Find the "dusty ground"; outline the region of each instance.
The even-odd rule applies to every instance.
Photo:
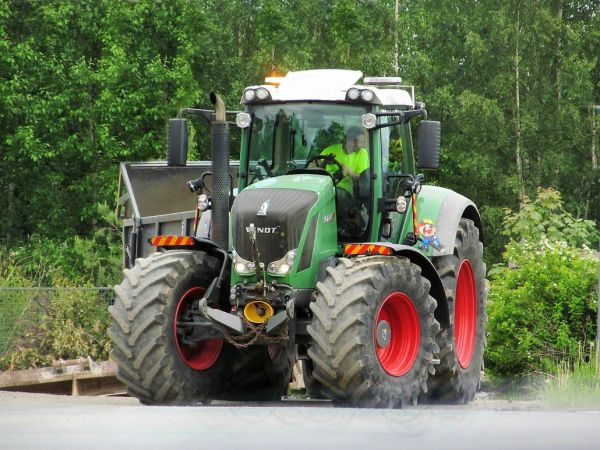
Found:
[[[0,406],[34,406],[51,405],[55,406],[66,405],[90,406],[99,405],[124,406],[142,406],[137,399],[129,397],[101,396],[93,397],[75,397],[60,395],[40,394],[0,391]],[[487,392],[478,393],[476,400],[467,405],[419,405],[414,409],[453,409],[499,411],[533,411],[555,409],[538,401],[514,401],[495,398]],[[268,405],[285,407],[290,406],[299,406],[329,408],[333,406],[329,402],[323,401],[297,400],[285,400],[280,403],[272,403]],[[213,402],[212,406],[230,406],[234,405],[247,406],[264,406],[264,404],[221,402]]]

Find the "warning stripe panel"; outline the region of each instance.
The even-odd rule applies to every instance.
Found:
[[[344,256],[370,255],[378,254],[381,255],[392,255],[392,249],[388,247],[382,245],[372,244],[346,244],[344,248]]]
[[[180,236],[167,235],[163,236],[155,236],[149,239],[151,245],[159,247],[175,247],[173,246],[182,247],[194,246],[194,241],[191,237],[185,236]]]

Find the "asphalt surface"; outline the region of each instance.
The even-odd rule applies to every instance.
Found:
[[[265,405],[256,404],[230,403],[193,407],[147,407],[131,398],[103,397],[73,397],[0,392],[0,449],[92,449],[135,448],[154,449],[186,447],[204,449],[479,449],[555,449],[600,448],[600,411],[556,411],[537,403],[478,400],[467,406],[422,406],[400,410],[333,408],[328,402],[290,401]]]

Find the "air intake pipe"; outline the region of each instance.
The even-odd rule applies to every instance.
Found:
[[[230,147],[229,126],[225,119],[225,105],[221,98],[212,91],[210,98],[213,105],[215,105],[215,116],[211,123],[212,157],[212,240],[223,249],[229,250],[229,214],[231,183],[229,172]]]

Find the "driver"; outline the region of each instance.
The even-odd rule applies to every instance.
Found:
[[[349,238],[363,234],[367,223],[367,218],[363,216],[360,197],[359,180],[360,176],[369,166],[369,154],[365,147],[365,133],[361,127],[356,126],[347,128],[344,143],[328,146],[320,154],[324,156],[332,156],[342,167],[343,177],[336,186],[336,195],[338,211],[338,228],[341,234]],[[340,170],[336,163],[326,164],[326,170],[333,175]]]
[[[356,126],[352,126],[346,131],[344,143],[331,145],[325,148],[320,154],[324,156],[331,155],[342,165],[344,176],[336,187],[346,190],[348,193],[353,194],[353,186],[358,180],[361,173],[369,167],[369,156],[368,152],[365,148],[365,134],[363,128]],[[326,170],[332,174],[338,171],[339,167],[335,164],[326,164]]]

